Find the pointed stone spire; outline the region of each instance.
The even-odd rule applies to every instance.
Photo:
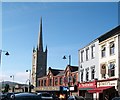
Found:
[[[45,52],[47,52],[47,44],[46,47]]]
[[[34,46],[33,49],[33,53],[36,51]]]
[[[43,52],[43,46],[42,33],[42,18],[41,16],[40,23],[39,30],[38,43],[38,50],[42,52]]]

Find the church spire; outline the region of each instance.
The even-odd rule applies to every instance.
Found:
[[[38,50],[42,52],[43,52],[43,46],[42,33],[42,18],[41,16],[40,23],[39,30],[38,43]]]

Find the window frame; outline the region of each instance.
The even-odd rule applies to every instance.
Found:
[[[115,53],[115,44],[113,40],[112,42],[110,42],[109,46],[110,44],[109,49],[110,55],[114,55]]]
[[[91,46],[91,59],[94,59],[95,57],[95,44]]]
[[[101,58],[104,58],[106,55],[106,46],[104,44],[101,48]]]

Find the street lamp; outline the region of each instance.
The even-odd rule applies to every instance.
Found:
[[[12,78],[13,81],[12,92],[14,92],[14,86],[15,88],[14,83],[14,75],[11,75],[10,78]]]
[[[0,66],[1,64],[1,56],[2,52],[6,52],[5,53],[6,56],[10,55],[8,51],[0,50]]]
[[[31,70],[26,70],[26,72],[29,72],[29,80],[28,78],[29,82],[29,86],[28,84],[29,88],[29,92],[31,92]]]
[[[71,65],[71,55],[68,56],[69,60],[67,61],[69,61],[69,65]],[[67,58],[64,54],[63,59],[67,59]]]

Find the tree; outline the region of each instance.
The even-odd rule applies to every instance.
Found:
[[[5,93],[9,91],[9,84],[5,84],[4,94]]]

